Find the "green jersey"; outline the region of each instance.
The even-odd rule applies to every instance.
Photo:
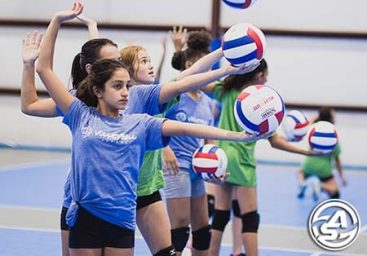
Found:
[[[302,167],[304,174],[309,176],[312,175],[322,178],[330,177],[332,175],[333,165],[333,160],[338,156],[341,154],[341,149],[339,144],[337,144],[333,151],[329,154],[320,156],[308,156],[306,157]]]
[[[256,142],[247,143],[241,142],[223,141],[219,141],[218,144],[226,153],[228,158],[228,165],[227,172],[230,172],[226,182],[249,187],[256,187],[256,161],[254,153]],[[220,117],[218,126],[223,129],[234,131],[243,131],[243,129],[238,125],[234,115],[234,104],[238,95],[242,91],[239,89],[233,89],[223,94],[223,82],[217,82],[214,87],[213,94],[216,99],[221,102],[222,106],[221,116]]]

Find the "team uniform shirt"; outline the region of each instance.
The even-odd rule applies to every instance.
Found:
[[[212,126],[214,124],[213,109],[213,100],[211,99],[205,94],[201,92],[199,99],[194,99],[190,97],[187,93],[181,94],[179,102],[175,104],[166,112],[165,117],[169,119],[183,122],[199,124]],[[171,138],[169,145],[174,152],[178,161],[180,168],[191,170],[190,174],[193,179],[196,175],[192,170],[192,155],[196,149],[204,144],[204,140],[195,137],[185,136],[175,136]]]
[[[130,88],[129,95],[129,106],[124,112],[130,114],[141,114],[145,113],[159,118],[163,117],[162,113],[174,103],[178,101],[174,99],[165,104],[160,105],[159,100],[161,88],[161,84],[152,84],[150,85],[137,85]],[[137,196],[145,196],[150,195],[164,187],[165,184],[163,176],[162,167],[161,150],[156,150],[154,151],[150,151],[145,154],[144,160],[139,173],[139,178],[137,192]]]
[[[307,156],[303,164],[302,169],[305,175],[309,176],[314,175],[321,178],[326,178],[332,176],[333,164],[333,160],[338,156],[341,154],[341,149],[339,144],[336,145],[336,146],[330,154],[318,156]]]
[[[63,122],[68,125],[72,133],[73,141],[70,181],[71,192],[73,201],[68,210],[67,217],[67,225],[73,226],[76,220],[78,207],[82,207],[95,216],[108,222],[131,230],[135,230],[136,192],[139,170],[146,150],[154,150],[165,146],[169,141],[162,137],[161,128],[164,120],[151,117],[147,115],[130,115],[124,114],[117,118],[106,117],[100,114],[95,108],[87,106],[79,100],[75,99],[65,114]]]
[[[241,142],[223,141],[219,141],[217,145],[225,151],[228,158],[228,164],[227,171],[231,174],[226,178],[226,182],[238,185],[252,187],[256,187],[256,161],[254,153],[256,142]],[[213,92],[213,96],[222,104],[222,108],[218,126],[223,129],[234,131],[244,131],[236,122],[234,114],[234,104],[238,95],[239,95],[242,89],[233,89],[223,94],[223,82],[216,82]]]

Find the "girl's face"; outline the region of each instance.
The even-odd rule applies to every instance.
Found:
[[[153,67],[151,63],[150,57],[145,49],[143,49],[138,52],[138,59],[136,63],[134,63],[134,82],[137,84],[150,84],[154,82],[155,75],[154,72]]]
[[[107,80],[104,86],[104,90],[96,93],[100,103],[99,105],[103,105],[108,112],[115,113],[122,109],[126,109],[128,102],[128,90],[130,86],[130,77],[126,69],[121,69],[116,70],[108,81]]]
[[[100,55],[101,59],[109,59],[118,60],[120,59],[120,55],[119,50],[118,48],[112,45],[108,44],[102,47],[100,51]]]

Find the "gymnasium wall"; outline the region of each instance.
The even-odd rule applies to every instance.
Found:
[[[266,35],[267,39],[266,57],[270,68],[269,84],[278,90],[286,102],[293,103],[345,105],[367,107],[365,99],[366,89],[365,70],[367,66],[367,37],[303,37]],[[248,10],[237,10],[221,5],[221,26],[228,27],[239,22],[250,22],[264,29],[300,31],[355,33],[366,34],[367,28],[367,17],[365,13],[367,1],[359,0],[343,1],[339,0],[309,1],[279,0],[259,0]],[[101,23],[153,25],[164,25],[211,26],[212,0],[189,0],[185,1],[149,0],[130,1],[126,0],[109,0],[99,1],[85,0],[85,15],[92,17]],[[55,12],[66,8],[73,2],[69,0],[60,1],[28,0],[0,0],[0,43],[1,55],[0,88],[20,88],[22,66],[20,54],[21,41],[25,34],[34,29],[44,31],[46,27],[20,27],[1,25],[1,20],[29,20],[48,21]],[[68,148],[70,144],[69,132],[65,126],[60,124],[61,119],[43,119],[26,116],[20,113],[19,97],[0,96],[0,143],[11,145],[35,146],[53,148]],[[367,123],[366,113],[350,113],[340,112],[338,116],[337,124],[344,149],[343,158],[347,164],[358,166],[367,166],[367,162],[361,152],[366,152],[367,136],[362,132]],[[82,45],[88,38],[87,30],[79,28],[61,28],[57,42],[55,57],[55,70],[66,84],[68,82],[72,59]],[[112,39],[122,47],[127,44],[134,43],[143,45],[151,55],[153,64],[157,66],[162,53],[161,40],[169,35],[165,32],[135,31],[103,29],[101,35]],[[266,142],[259,142],[258,155],[261,159],[299,161],[301,157],[270,150]],[[170,68],[169,59],[173,52],[173,48],[169,41],[166,60],[163,67],[162,81],[167,81],[177,74]],[[43,89],[41,82],[37,79],[37,89]]]

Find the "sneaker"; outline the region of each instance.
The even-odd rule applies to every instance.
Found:
[[[181,255],[184,256],[191,256],[192,254],[192,252],[190,248],[186,247],[185,246],[184,250],[183,250]]]
[[[237,255],[231,254],[229,255],[231,256],[246,256],[246,254],[245,253],[241,253],[239,254],[235,254]]]
[[[321,185],[320,180],[316,177],[311,177],[308,179],[308,183],[309,183],[312,190],[312,194],[314,201],[318,201],[320,197],[321,189]]]
[[[300,185],[300,191],[297,196],[299,199],[303,199],[305,194],[306,189],[306,185],[305,184],[301,184],[303,185]]]

